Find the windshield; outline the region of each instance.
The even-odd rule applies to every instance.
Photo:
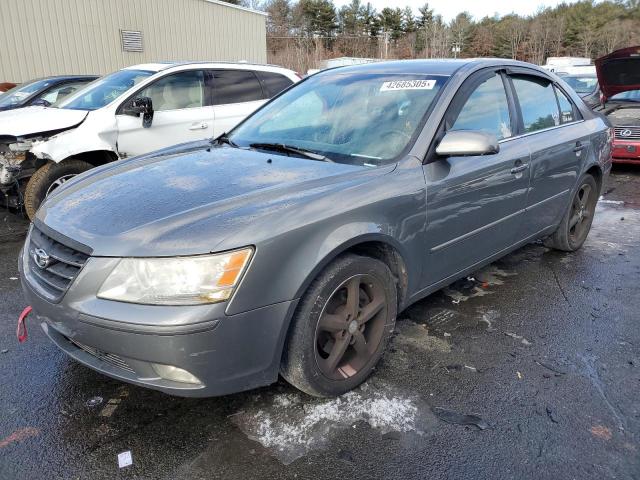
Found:
[[[628,91],[617,94],[612,96],[610,100],[616,100],[627,101],[640,102],[640,90],[630,90],[632,91]]]
[[[569,75],[562,77],[564,81],[570,85],[579,95],[586,95],[590,94],[594,92],[597,86],[598,81],[596,76],[575,76]]]
[[[96,80],[77,92],[55,106],[59,108],[79,110],[96,110],[112,102],[124,93],[141,81],[155,73],[151,71],[126,69],[107,75]]]
[[[19,104],[27,98],[31,96],[35,93],[46,88],[50,85],[54,83],[54,79],[42,79],[23,84],[15,87],[9,90],[0,96],[0,107],[12,106]]]
[[[333,72],[325,74],[316,74],[283,94],[250,117],[228,136],[231,141],[241,147],[250,147],[256,144],[279,144],[320,154],[335,162],[375,166],[394,161],[410,145],[417,134],[429,109],[448,77],[411,74],[340,74]]]

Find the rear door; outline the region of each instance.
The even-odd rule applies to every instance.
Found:
[[[210,100],[205,84],[205,73],[200,70],[186,70],[161,77],[130,98],[120,107],[116,116],[118,131],[118,150],[121,156],[134,156],[177,144],[185,142],[211,138],[213,134],[214,108],[210,104]],[[153,121],[149,128],[142,127],[142,118],[121,113],[124,106],[139,97],[148,97],[152,100],[154,112]]]
[[[534,236],[555,225],[561,218],[567,208],[572,189],[576,182],[582,159],[587,156],[590,143],[577,109],[562,90],[545,77],[532,74],[510,74],[510,80],[513,86],[518,112],[520,138],[526,141],[531,151],[530,173],[531,177],[523,233],[524,237]]]
[[[485,70],[466,81],[452,102],[439,135],[452,130],[479,130],[494,134],[500,142],[500,153],[481,156],[464,156],[444,158],[430,158],[424,169],[427,186],[427,217],[426,248],[428,255],[424,269],[423,286],[429,286],[456,276],[461,272],[509,248],[518,241],[526,203],[526,195],[529,184],[529,151],[525,141],[515,139],[515,108],[509,90],[505,88],[507,78],[501,71]]]
[[[213,133],[215,137],[230,130],[264,103],[267,96],[263,91],[261,83],[255,73],[250,70],[220,69],[211,71],[213,78],[212,86],[213,90],[212,96],[215,116]]]

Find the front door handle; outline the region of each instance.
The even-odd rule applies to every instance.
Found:
[[[529,165],[527,164],[519,164],[521,165],[517,165],[510,170],[511,173],[513,174],[517,174],[527,169]]]
[[[189,128],[189,130],[199,130],[206,129],[208,128],[208,124],[205,122],[199,122],[201,123],[196,123],[192,124]]]

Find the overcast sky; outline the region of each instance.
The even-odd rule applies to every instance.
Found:
[[[554,6],[564,2],[561,0],[515,0],[511,1],[501,0],[428,0],[429,5],[437,14],[441,14],[447,21],[453,19],[459,12],[467,11],[477,20],[487,16],[492,16],[497,13],[501,16],[510,13],[516,13],[522,15],[529,15],[535,13],[540,7]],[[378,12],[387,7],[393,8],[398,7],[403,8],[409,4],[417,15],[418,8],[425,4],[425,0],[368,0],[374,6]],[[334,0],[337,7],[350,3],[351,0]],[[574,0],[566,0],[566,3],[573,3]],[[362,0],[363,5],[367,3],[367,0]]]

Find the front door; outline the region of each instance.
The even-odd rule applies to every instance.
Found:
[[[500,142],[500,150],[498,154],[434,159],[423,167],[427,185],[427,200],[426,261],[423,271],[423,286],[428,287],[444,280],[456,278],[461,272],[510,247],[520,239],[518,235],[524,215],[529,178],[529,153],[525,143],[514,137],[516,124],[513,102],[508,101],[505,75],[494,71],[485,71],[468,80],[452,103],[443,125],[444,130],[480,130],[494,134]]]
[[[162,77],[136,94],[134,98],[145,97],[151,98],[154,111],[152,125],[145,129],[142,124],[142,118],[124,114],[117,114],[118,142],[118,153],[122,157],[139,155],[184,142],[200,140],[213,137],[214,107],[209,105],[204,73],[196,70],[189,70]]]

